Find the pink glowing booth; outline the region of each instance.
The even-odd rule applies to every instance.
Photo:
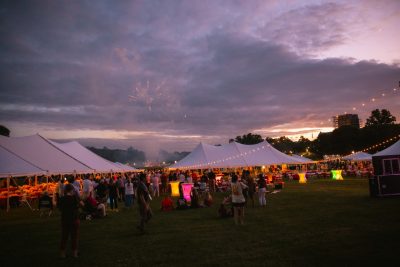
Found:
[[[181,186],[182,186],[183,194],[184,197],[187,202],[191,202],[190,193],[193,187],[193,183],[182,183]]]
[[[174,197],[178,197],[180,196],[179,189],[179,183],[181,182],[177,181],[172,181],[174,182],[170,182],[171,190],[171,196]]]

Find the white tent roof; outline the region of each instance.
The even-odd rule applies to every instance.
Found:
[[[119,172],[124,171],[120,166],[101,157],[86,148],[79,143],[75,141],[70,142],[66,143],[59,143],[49,140],[49,142],[73,158],[81,162],[97,172]]]
[[[342,158],[346,160],[359,161],[371,161],[372,159],[372,155],[364,152],[359,152],[355,153],[348,155],[344,157]]]
[[[398,140],[398,141],[389,147],[373,155],[374,156],[387,156],[396,155],[400,155],[400,140]]]
[[[190,168],[197,169],[218,168],[241,167],[257,166],[288,163],[291,164],[302,163],[297,160],[273,148],[268,142],[265,141],[258,144],[252,145],[245,145],[234,142],[221,146],[214,146],[201,143],[188,155],[180,161],[169,168]]]
[[[314,163],[314,161],[308,158],[295,154],[291,155],[291,157],[298,161],[300,162],[298,163]]]
[[[0,136],[0,145],[4,148],[16,155],[25,161],[43,170],[47,171],[51,174],[74,173],[74,172],[81,173],[88,173],[93,171],[92,169],[68,155],[58,148],[51,144],[48,140],[37,134],[37,135],[22,137],[6,137]]]
[[[302,163],[298,161],[300,160],[295,159],[290,156],[283,153],[276,149],[266,141],[261,142],[261,143],[253,145],[245,145],[238,143],[234,142],[240,153],[243,157],[247,164],[246,166],[260,166],[264,165],[285,164],[289,164]]]
[[[17,176],[40,175],[46,174],[46,172],[37,167],[33,165],[4,148],[0,146],[0,177]]]

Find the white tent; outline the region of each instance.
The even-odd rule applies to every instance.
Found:
[[[221,146],[214,146],[201,143],[187,156],[177,163],[169,167],[171,168],[189,168],[196,169],[219,168],[244,167],[268,165],[279,164],[297,164],[302,162],[279,151],[272,147],[268,142],[265,141],[258,144],[252,145],[245,145],[234,142]]]
[[[92,169],[96,172],[121,172],[125,170],[118,165],[103,158],[94,153],[83,146],[79,143],[75,141],[64,143],[59,143],[52,141],[48,140],[50,143],[73,158],[84,164]]]
[[[316,162],[308,158],[295,154],[294,154],[292,155],[291,156],[291,157],[298,161],[299,161],[299,163],[305,164],[309,163],[313,163]]]
[[[287,164],[291,164],[302,163],[298,161],[300,160],[295,159],[290,156],[283,153],[276,149],[266,141],[261,142],[261,143],[253,145],[245,145],[238,143],[234,142],[234,144],[237,148],[246,163],[246,166],[260,166],[264,165]]]
[[[4,148],[0,146],[0,178],[12,176],[14,177],[23,176],[38,175],[42,175],[46,173],[45,171],[33,165],[21,158]]]
[[[89,167],[68,155],[58,148],[56,147],[43,137],[37,134],[37,135],[22,137],[6,137],[0,136],[0,146],[6,149],[26,162],[48,172],[50,174],[85,173],[93,172],[93,169],[89,168]]]
[[[400,140],[398,140],[398,141],[389,147],[381,151],[374,154],[373,156],[387,156],[396,155],[400,155]]]
[[[348,155],[344,157],[342,158],[346,160],[357,161],[371,161],[372,159],[372,155],[364,152],[359,152],[355,153]]]

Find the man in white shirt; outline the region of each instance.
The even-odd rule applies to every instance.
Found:
[[[85,176],[85,178],[83,182],[83,190],[82,199],[85,200],[86,200],[89,195],[92,194],[93,190],[93,185],[91,180],[92,178],[92,176],[91,175],[89,179],[89,177]]]

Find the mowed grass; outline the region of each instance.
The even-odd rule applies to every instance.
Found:
[[[80,258],[58,259],[58,251],[60,235],[60,218],[58,212],[49,217],[39,217],[39,213],[23,208],[13,209],[7,214],[2,210],[0,214],[1,266],[398,266],[400,249],[400,198],[386,198],[382,199],[370,198],[367,179],[347,179],[343,181],[321,180],[313,180],[304,185],[293,181],[287,182],[284,189],[280,193],[267,195],[267,207],[245,208],[245,226],[235,226],[232,218],[220,219],[217,215],[217,210],[222,197],[227,194],[219,193],[214,195],[215,205],[210,208],[163,213],[158,210],[161,197],[152,201],[154,216],[147,228],[147,234],[141,236],[136,229],[138,214],[136,207],[132,210],[122,210],[118,213],[109,213],[108,218],[89,221],[81,221],[80,242]]]

